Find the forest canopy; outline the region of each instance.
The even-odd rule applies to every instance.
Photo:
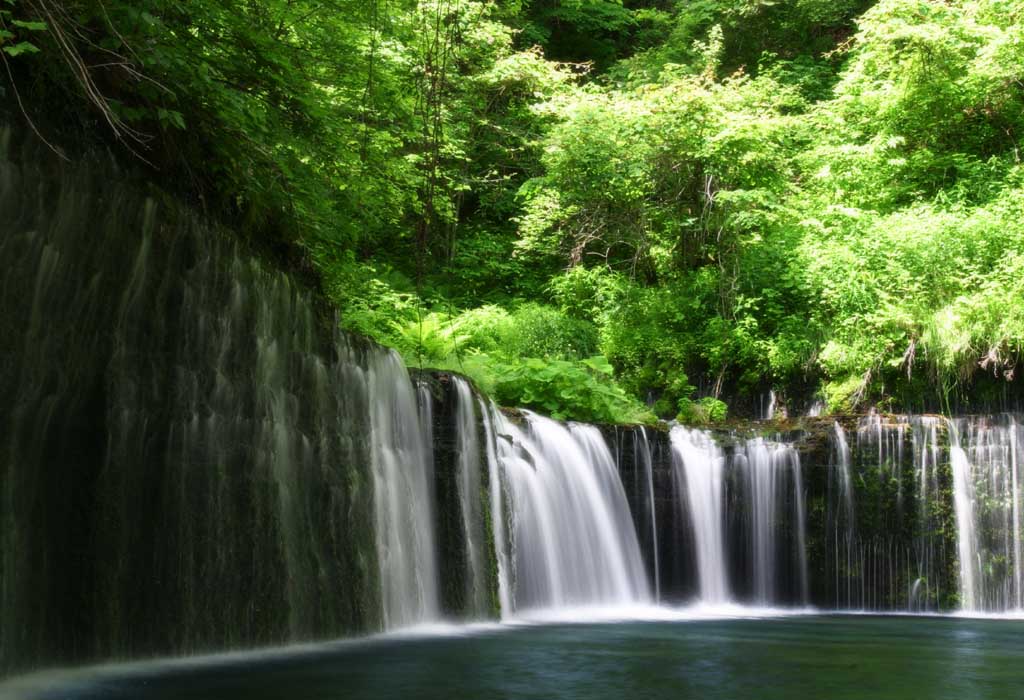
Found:
[[[250,238],[302,248],[346,327],[400,350],[409,365],[463,371],[499,402],[536,408],[559,418],[642,422],[658,417],[710,422],[752,409],[770,389],[795,409],[820,402],[836,412],[886,402],[907,409],[989,400],[1016,390],[1024,333],[1024,196],[1020,141],[1024,120],[1024,2],[1014,0],[244,0],[0,0],[0,88],[9,111],[57,148],[67,123],[102,135],[121,153]]]

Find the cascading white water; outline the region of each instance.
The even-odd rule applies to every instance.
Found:
[[[623,605],[650,601],[650,593],[628,504],[615,464],[599,431],[591,426],[571,424],[567,427],[527,411],[524,429],[498,413],[494,416],[499,437],[497,454],[509,491],[513,572],[511,604],[514,610],[602,604]]]
[[[953,479],[954,506],[958,533],[957,538],[960,582],[961,590],[961,608],[971,611],[978,609],[977,584],[978,550],[974,527],[974,492],[971,466],[966,454],[960,444],[958,432],[954,423],[948,422],[950,445],[950,460]]]
[[[677,493],[677,504],[687,503],[695,545],[701,601],[708,603],[725,603],[731,598],[726,566],[727,560],[724,532],[725,525],[724,512],[723,474],[725,463],[725,456],[707,431],[693,430],[675,425],[670,432],[677,489],[686,493]]]
[[[774,390],[769,390],[767,397],[767,401],[766,406],[764,397],[762,397],[762,419],[768,421],[775,420],[777,399]]]
[[[800,602],[805,605],[809,604],[809,570],[807,556],[806,529],[806,508],[801,465],[799,454],[794,448],[788,446],[789,460],[793,471],[794,489],[794,502],[796,514],[796,538],[797,560],[800,589]]]
[[[779,572],[776,567],[784,552],[779,538],[785,531],[788,515],[779,507],[788,501],[785,491],[787,473],[791,475],[793,492],[792,505],[793,509],[791,525],[796,557],[796,574],[800,600],[807,603],[809,587],[806,553],[805,508],[799,456],[792,445],[755,438],[747,441],[736,457],[737,466],[745,472],[750,508],[753,584],[753,600],[762,606],[779,602]]]
[[[934,529],[932,525],[934,518],[930,509],[931,501],[939,491],[939,464],[940,454],[938,432],[940,421],[934,416],[920,416],[911,420],[912,430],[913,466],[918,492],[918,516],[923,531]],[[908,608],[912,610],[922,610],[921,585],[923,581],[925,605],[929,604],[934,591],[938,593],[932,572],[937,569],[938,547],[935,535],[923,534],[917,538],[916,555],[916,576],[908,597]]]
[[[833,473],[838,476],[838,483],[841,499],[842,508],[832,514],[832,536],[829,541],[832,549],[832,556],[829,563],[833,568],[835,600],[836,607],[843,605],[848,608],[853,608],[852,582],[853,554],[855,539],[855,521],[854,498],[851,471],[851,454],[845,431],[837,420],[833,425]]]
[[[826,403],[819,399],[813,402],[807,410],[806,417],[813,418],[821,417],[827,409]]]
[[[850,450],[843,427],[836,421],[833,426],[836,448],[836,464],[840,477],[844,509],[847,524],[852,523],[854,512],[854,498],[851,475]]]
[[[774,600],[776,544],[775,539],[777,533],[776,510],[778,504],[777,491],[777,461],[771,459],[771,455],[763,440],[748,442],[745,453],[742,458],[748,469],[748,481],[751,493],[751,512],[753,535],[753,572],[755,601],[765,604]]]
[[[499,438],[497,430],[501,420],[500,412],[493,403],[485,404],[481,398],[479,405],[485,431],[486,451],[488,470],[488,480],[490,496],[492,536],[496,556],[500,613],[503,620],[513,612],[512,591],[510,577],[512,566],[509,556],[507,532],[508,526],[505,514],[505,490],[499,453],[504,453],[499,448]],[[509,438],[503,438],[502,444],[510,448]]]
[[[908,547],[876,535],[873,541],[860,543],[860,558],[849,570],[857,570],[861,591],[858,601],[863,608],[895,606],[902,585],[908,609],[940,609],[946,596],[942,586],[948,559],[942,536],[944,485],[950,479],[955,530],[956,580],[962,610],[998,612],[1021,607],[1021,494],[1018,467],[1020,459],[1019,424],[1014,416],[978,416],[950,419],[933,416],[882,416],[874,412],[861,420],[857,438],[862,459],[873,452],[878,455],[864,466],[877,468],[882,488],[895,491],[895,505],[886,512],[899,520],[906,499],[916,500],[917,535]],[[912,461],[905,460],[905,444],[908,433],[912,447]],[[940,432],[944,427],[948,435],[948,451],[940,446]],[[912,478],[903,479],[903,468],[912,468]]]
[[[376,536],[385,629],[391,629],[434,620],[439,616],[437,558],[433,511],[433,479],[429,438],[422,426],[429,424],[429,417],[422,422],[415,394],[407,370],[396,353],[389,352],[371,355],[367,371],[371,409],[371,452],[374,480]],[[423,412],[431,404],[423,402]]]
[[[803,470],[800,465],[800,452],[791,447],[790,461],[793,467],[793,487],[797,513],[797,558],[798,574],[800,578],[800,602],[805,605],[810,603],[811,590],[810,577],[807,566],[807,506],[804,496],[804,477]]]
[[[644,472],[650,516],[651,538],[651,546],[653,565],[655,602],[660,602],[661,598],[660,585],[660,575],[656,508],[654,490],[654,469],[652,456],[646,428],[642,427],[638,430],[642,440],[638,446],[640,459],[644,467]]]
[[[948,421],[955,510],[958,533],[957,546],[961,587],[961,606],[964,610],[996,612],[1020,608],[1022,595],[1021,542],[1020,429],[1015,416],[981,416]]]
[[[468,381],[455,376],[456,398],[455,427],[458,492],[468,564],[467,579],[467,613],[474,618],[481,618],[486,615],[488,606],[488,587],[486,575],[485,533],[481,505],[481,475],[482,469],[477,418],[477,404]]]

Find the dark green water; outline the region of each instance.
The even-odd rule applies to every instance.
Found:
[[[303,652],[233,657],[196,664],[94,672],[24,696],[41,700],[347,700],[354,698],[608,698],[739,699],[776,700],[812,699],[930,700],[1024,699],[1024,621],[858,616],[801,616],[769,619],[529,626],[496,629],[463,635],[397,639],[384,638],[322,646]]]

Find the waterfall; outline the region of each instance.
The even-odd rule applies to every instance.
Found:
[[[959,606],[966,611],[997,612],[1019,608],[1022,594],[1021,541],[1020,426],[1015,415],[973,416],[951,419],[929,416],[884,416],[873,412],[859,421],[857,449],[861,473],[877,473],[877,498],[858,506],[873,523],[873,535],[855,534],[854,555],[846,567],[847,605],[873,609],[942,609],[950,604],[949,592],[959,591]],[[909,538],[898,534],[913,522],[913,534]],[[943,433],[949,438],[945,445],[940,438]]]
[[[937,538],[927,531],[939,529],[931,504],[939,495],[939,469],[940,455],[938,433],[940,422],[935,416],[921,416],[912,420],[912,438],[914,481],[917,491],[917,515],[921,528],[921,533],[916,539],[916,568],[907,607],[912,610],[920,610],[932,607],[932,596],[938,597],[941,590],[935,572],[939,571],[941,550]],[[924,584],[923,607],[920,588],[922,580]]]
[[[44,174],[33,157],[18,165],[0,156],[0,258],[6,262],[0,302],[0,526],[0,672],[37,664],[201,651],[335,637],[351,632],[401,628],[453,615],[479,620],[499,609],[504,619],[530,609],[679,600],[697,588],[701,602],[807,603],[815,571],[814,602],[866,609],[943,610],[957,599],[965,611],[1019,610],[1024,594],[1021,463],[1024,437],[1018,416],[864,416],[851,443],[838,421],[813,422],[790,443],[689,429],[625,428],[612,453],[597,426],[558,422],[530,413],[511,418],[476,394],[466,380],[418,374],[417,386],[396,353],[342,332],[314,289],[183,208],[110,183],[110,164],[83,164]],[[822,427],[831,443],[815,442]]]
[[[847,501],[847,476],[841,475],[838,492],[842,505],[833,525],[833,540],[840,543],[836,548],[837,600],[847,607],[874,610],[910,609],[920,610],[941,608],[948,585],[942,536],[942,512],[933,500],[939,492],[940,462],[937,435],[938,422],[932,416],[886,416],[873,411],[860,419],[856,433],[856,447],[852,451],[837,427],[833,438],[837,464],[846,453],[856,465],[860,488],[866,491],[855,512]],[[866,525],[862,528],[857,526],[858,519]],[[850,512],[850,519],[841,515]]]
[[[471,619],[479,619],[485,617],[488,611],[488,584],[486,574],[485,536],[481,476],[483,471],[478,426],[478,421],[484,417],[477,412],[477,402],[467,381],[455,376],[456,400],[455,412],[457,475],[458,492],[467,560],[467,601],[466,612]]]
[[[838,422],[834,422],[833,427],[836,449],[836,466],[840,474],[843,503],[843,512],[848,526],[852,527],[854,512],[854,496],[850,468],[850,449],[845,436],[845,431]]]
[[[809,571],[807,553],[806,507],[801,464],[798,451],[790,447],[790,461],[793,472],[794,490],[794,505],[796,513],[796,547],[800,597],[799,602],[804,605],[808,605],[810,601]]]
[[[769,390],[767,397],[767,401],[763,395],[762,398],[762,420],[771,421],[775,419],[776,412],[777,398],[774,390]]]
[[[779,461],[762,439],[748,441],[740,463],[746,467],[749,491],[752,529],[753,559],[754,600],[762,605],[775,601],[775,564],[777,555],[776,537],[780,525],[777,521],[777,509],[779,504],[778,471]]]
[[[723,490],[725,457],[708,432],[674,426],[670,434],[673,456],[673,467],[676,473],[677,499],[679,505],[687,504],[694,536],[701,600],[706,603],[723,603],[731,599],[726,565],[727,559],[724,534],[724,495]]]
[[[514,563],[512,605],[515,610],[599,604],[629,604],[649,601],[650,593],[626,496],[607,445],[595,427],[578,424],[563,425],[526,411],[523,428],[498,413],[495,430],[500,437],[498,458],[509,490],[512,559]]]
[[[808,600],[809,580],[806,556],[806,530],[803,488],[799,457],[792,445],[755,438],[746,441],[736,456],[737,467],[744,475],[748,495],[753,587],[753,601],[761,605],[777,604],[782,598],[779,584],[782,579],[792,577],[795,569],[795,590],[797,599],[805,604]],[[792,484],[792,498],[786,492],[787,480]],[[784,511],[788,503],[792,509],[791,514]],[[787,565],[779,569],[779,562]],[[790,542],[785,541],[788,533]]]
[[[639,457],[644,469],[647,500],[650,514],[651,549],[652,553],[655,602],[661,602],[659,557],[657,523],[654,484],[654,465],[646,428],[642,427],[638,430],[641,437],[639,448]]]
[[[964,610],[995,612],[1021,608],[1021,497],[1019,470],[1021,444],[1017,420],[1013,415],[971,417],[949,421],[950,451],[957,533],[957,547],[961,588],[961,606]]]
[[[1011,478],[1012,508],[1014,583],[1014,607],[1018,610],[1022,610],[1024,601],[1024,571],[1022,567],[1021,518],[1021,501],[1024,496],[1021,491],[1019,475],[1020,461],[1020,429],[1015,420],[1011,418],[1009,429],[1009,446],[1011,458]]]
[[[903,508],[903,474],[905,435],[912,422],[907,416],[894,416],[885,418],[873,410],[859,422],[857,434],[858,446],[871,447],[877,449],[878,458],[876,464],[880,480],[889,475],[894,479],[897,490],[897,508]]]
[[[389,629],[436,619],[439,613],[434,527],[429,425],[432,419],[427,412],[430,401],[418,401],[404,364],[395,353],[374,355],[368,371],[371,418],[371,436],[375,502],[375,529],[383,604],[384,626]]]
[[[497,568],[500,614],[503,620],[513,613],[512,590],[510,580],[512,565],[510,561],[507,536],[508,523],[506,519],[504,494],[507,488],[501,477],[502,465],[498,454],[508,454],[511,445],[506,438],[502,442],[503,450],[499,449],[498,427],[503,420],[495,404],[486,404],[480,399],[480,411],[485,431],[486,452],[491,514],[491,528]]]
[[[643,426],[615,426],[605,433],[626,495],[645,568],[645,572],[653,587],[653,601],[661,602],[662,573],[661,569],[662,545],[659,524],[664,515],[658,511],[673,503],[670,492],[662,499],[663,477],[671,475],[667,472],[656,473],[655,460],[660,457],[662,442],[665,434]]]
[[[949,421],[950,445],[950,459],[953,476],[954,503],[957,528],[957,539],[962,608],[971,611],[978,609],[977,589],[978,569],[979,565],[977,540],[975,535],[974,504],[975,495],[971,467],[965,452],[959,443],[959,435],[954,423]]]
[[[838,489],[840,493],[841,509],[830,508],[830,528],[833,535],[826,540],[832,551],[828,564],[834,568],[834,603],[837,608],[843,605],[848,608],[853,608],[852,589],[853,552],[856,539],[855,526],[854,494],[851,472],[851,454],[845,431],[837,420],[833,424],[832,435],[833,445],[830,478],[837,477]],[[842,596],[844,586],[846,590],[845,600]]]

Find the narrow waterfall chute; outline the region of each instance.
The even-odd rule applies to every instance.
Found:
[[[395,353],[381,353],[372,357],[368,371],[371,402],[371,456],[373,465],[377,542],[384,624],[387,630],[435,620],[439,615],[437,556],[434,528],[432,473],[429,437],[424,428],[430,421],[420,419],[430,402],[418,402],[406,368]]]
[[[1024,607],[1024,570],[1022,570],[1022,536],[1021,529],[1022,523],[1021,519],[1022,497],[1019,471],[1021,458],[1020,429],[1016,420],[1011,417],[1009,428],[1009,445],[1011,461],[1011,483],[1013,542],[1014,590],[1013,600],[1015,609],[1020,610]]]
[[[466,583],[468,604],[466,612],[470,618],[479,619],[486,616],[488,609],[488,585],[486,573],[485,531],[483,517],[481,495],[481,474],[483,470],[478,429],[478,419],[484,419],[477,412],[477,402],[467,381],[459,377],[453,377],[456,390],[455,427],[458,495],[462,520],[467,562]]]
[[[788,453],[793,475],[794,505],[796,517],[796,546],[800,599],[801,604],[808,605],[810,601],[809,571],[807,553],[806,507],[801,463],[799,454],[795,449],[789,448]]]
[[[795,598],[803,603],[807,602],[809,589],[806,552],[806,516],[799,456],[792,445],[753,437],[745,442],[735,458],[736,465],[745,476],[749,511],[751,568],[753,581],[752,600],[759,605],[776,605],[786,597]],[[788,591],[780,588],[784,580],[788,583]]]
[[[856,524],[854,502],[854,494],[851,470],[851,452],[844,427],[836,420],[833,424],[832,435],[833,445],[830,478],[834,476],[840,495],[840,507],[836,508],[830,498],[829,505],[829,523],[830,533],[826,535],[826,546],[830,547],[831,553],[826,563],[832,570],[834,597],[833,601],[836,607],[853,608],[853,593],[852,578],[854,549],[856,541]]]
[[[499,423],[499,412],[495,404],[484,404],[482,398],[479,403],[485,431],[486,453],[488,469],[488,481],[490,497],[492,536],[497,568],[499,602],[501,619],[505,619],[513,613],[512,589],[510,578],[512,567],[509,556],[507,530],[508,526],[505,511],[505,488],[499,456],[499,437],[496,427]]]
[[[843,511],[847,525],[852,527],[854,515],[854,496],[851,473],[851,459],[850,450],[843,427],[836,421],[833,425],[833,432],[836,448],[835,452],[836,468],[839,474],[843,501]]]
[[[638,432],[641,438],[639,447],[639,456],[644,468],[644,475],[647,492],[648,505],[650,513],[651,546],[653,569],[655,603],[661,601],[658,534],[654,485],[654,468],[650,442],[648,438],[646,428],[641,427]]]
[[[731,600],[727,569],[727,560],[724,531],[725,526],[724,479],[725,455],[707,432],[674,425],[670,434],[677,488],[686,494],[676,494],[680,505],[687,504],[694,536],[701,602],[719,605]]]
[[[970,462],[959,441],[955,426],[950,422],[950,461],[953,477],[954,504],[957,527],[957,540],[962,610],[973,611],[977,609],[977,543],[974,527],[974,493]]]
[[[931,609],[933,597],[937,599],[940,591],[936,574],[941,549],[936,537],[928,532],[934,530],[935,520],[930,504],[939,492],[939,470],[940,452],[938,434],[940,420],[933,416],[920,416],[911,420],[914,481],[918,490],[917,498],[918,502],[917,515],[923,532],[916,539],[914,557],[916,578],[911,588],[908,606],[910,610]],[[921,587],[918,582],[923,582],[924,595],[922,606]]]

